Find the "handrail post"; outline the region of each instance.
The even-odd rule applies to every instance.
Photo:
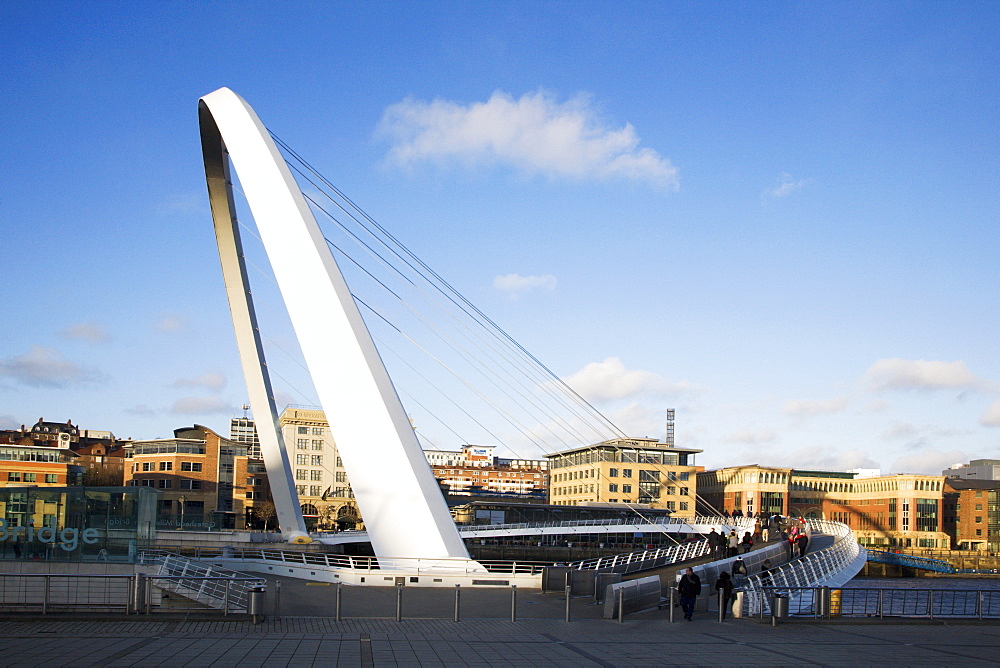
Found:
[[[455,584],[454,614],[454,622],[460,622],[460,584]]]
[[[983,590],[979,590],[977,593],[977,613],[978,619],[982,620],[983,616]]]
[[[623,599],[624,587],[620,587],[618,590],[618,622],[619,624],[623,623],[624,613]],[[567,616],[568,614],[568,608],[567,610]]]
[[[335,621],[339,623],[341,619],[342,587],[343,583],[338,581],[337,585],[335,599]]]
[[[565,588],[565,622],[571,622],[571,588],[568,584]]]
[[[668,599],[669,612],[668,613],[668,619],[669,623],[674,623],[675,619],[675,587],[671,585],[669,588]]]
[[[933,620],[934,618],[934,589],[927,590],[929,594],[928,603],[928,608],[929,618]]]
[[[229,611],[230,602],[231,586],[232,582],[231,578],[226,580],[226,585],[224,602],[223,615],[228,617]]]
[[[43,605],[42,614],[44,615],[48,613],[49,598],[50,592],[50,576],[45,574],[44,579],[44,586]]]
[[[517,620],[516,608],[517,596],[517,584],[511,586],[511,622],[516,622]]]
[[[402,597],[403,585],[397,583],[396,588],[396,604],[395,621],[399,623],[402,619]]]

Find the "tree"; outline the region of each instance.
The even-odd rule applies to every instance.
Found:
[[[263,528],[266,532],[269,522],[276,517],[276,509],[273,502],[269,500],[264,500],[257,503],[253,506],[253,513],[256,518],[263,523]]]

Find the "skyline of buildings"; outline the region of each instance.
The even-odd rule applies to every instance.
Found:
[[[877,548],[1000,549],[1000,460],[976,460],[944,470],[941,475],[907,474],[880,475],[878,470],[822,471],[750,464],[707,470],[693,462],[700,450],[674,447],[654,439],[615,439],[551,454],[544,460],[521,460],[496,457],[496,446],[467,445],[455,450],[424,450],[425,456],[444,493],[458,503],[511,501],[559,506],[656,509],[682,516],[734,511],[832,519],[848,524],[861,544]],[[160,528],[260,528],[269,517],[267,476],[259,452],[254,422],[245,416],[231,419],[229,439],[200,424],[176,429],[173,438],[128,441],[116,438],[111,431],[82,429],[69,420],[64,423],[43,420],[15,430],[0,430],[0,487],[50,487],[79,485],[144,486],[158,491],[157,523]],[[350,490],[350,483],[322,410],[289,407],[279,419],[304,517],[312,530],[361,527],[363,519]]]

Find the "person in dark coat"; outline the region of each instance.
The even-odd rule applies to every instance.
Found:
[[[807,547],[809,540],[808,536],[804,532],[800,532],[795,539],[795,544],[798,550],[798,556],[801,557],[805,555]]]
[[[681,605],[684,617],[688,621],[692,621],[692,618],[697,598],[701,592],[701,581],[697,574],[689,566],[678,582],[677,587],[681,600]]]
[[[730,574],[726,571],[722,571],[714,586],[718,592],[719,602],[721,613],[720,617],[724,620],[726,615],[727,610],[731,602],[734,587]]]

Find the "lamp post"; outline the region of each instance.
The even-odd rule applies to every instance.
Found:
[[[179,496],[180,510],[180,530],[184,530],[184,519],[186,499],[184,495]]]

